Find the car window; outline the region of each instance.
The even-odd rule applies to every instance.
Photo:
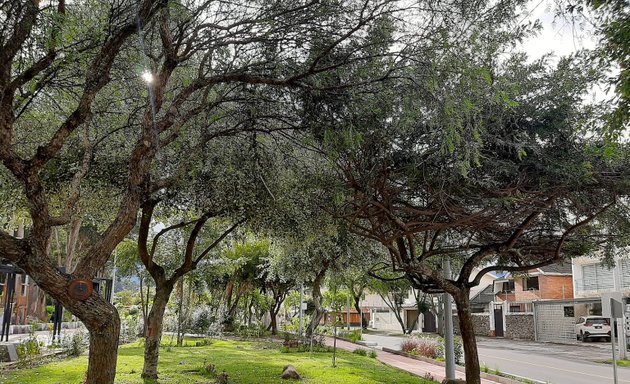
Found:
[[[592,318],[587,321],[593,324],[603,324],[608,325],[608,319],[602,318]]]
[[[579,318],[576,324],[581,324],[586,320],[582,317],[580,318]]]

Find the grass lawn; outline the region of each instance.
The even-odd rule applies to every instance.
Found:
[[[214,383],[210,376],[202,374],[204,364],[214,364],[219,373],[225,371],[229,376],[229,384],[259,384],[284,382],[279,378],[284,365],[292,364],[304,379],[300,383],[343,384],[362,384],[391,383],[404,384],[435,383],[384,365],[375,359],[342,351],[337,352],[337,369],[331,366],[332,353],[324,352],[314,352],[311,357],[309,352],[281,353],[277,344],[225,341],[216,340],[205,346],[192,346],[168,349],[164,346],[161,351],[159,371],[161,383]],[[31,369],[23,369],[0,373],[0,384],[73,384],[82,382],[87,363],[87,356],[50,363]],[[144,383],[140,378],[143,359],[143,346],[139,343],[120,346],[119,352],[116,384]],[[188,341],[188,345],[194,345],[194,341]]]

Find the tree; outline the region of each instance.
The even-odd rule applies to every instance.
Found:
[[[43,4],[38,1],[2,3],[0,17],[0,159],[14,185],[18,185],[33,224],[28,236],[20,240],[4,232],[0,233],[0,256],[22,267],[38,285],[83,321],[90,333],[90,350],[87,383],[113,383],[115,373],[119,327],[117,310],[96,293],[86,298],[66,294],[71,282],[89,288],[90,281],[105,264],[113,250],[135,226],[139,209],[157,193],[174,184],[189,170],[190,153],[200,157],[205,143],[222,134],[212,130],[222,118],[230,118],[215,109],[228,92],[220,86],[228,84],[265,90],[283,100],[281,89],[301,87],[326,88],[326,75],[345,64],[360,65],[363,59],[353,52],[353,47],[373,44],[364,40],[361,33],[396,5],[387,1],[325,3],[314,2],[247,2],[213,3],[193,1],[144,0],[140,2],[57,2]],[[53,228],[72,222],[86,182],[91,178],[116,189],[113,217],[80,257],[73,273],[61,273],[50,259],[49,244]],[[147,85],[138,81],[142,72]]]
[[[379,278],[371,278],[368,287],[370,291],[379,295],[396,318],[401,328],[402,334],[409,334],[414,327],[408,328],[402,314],[403,310],[403,306],[405,299],[410,292],[412,288],[409,280],[398,278],[398,276],[379,276]]]
[[[184,221],[167,226],[158,232],[149,246],[149,232],[154,211],[158,201],[148,201],[143,206],[138,239],[138,247],[140,259],[154,281],[156,289],[147,319],[144,358],[142,378],[157,379],[157,365],[159,357],[159,349],[162,333],[164,313],[172,292],[180,280],[187,274],[196,269],[197,265],[227,236],[239,226],[244,220],[237,221],[226,225],[224,229],[219,230],[215,238],[205,243],[199,242],[199,237],[206,224],[214,215],[211,210],[188,222]],[[186,234],[179,263],[168,267],[159,263],[157,255],[159,240],[171,232],[192,225],[190,232]],[[183,282],[178,287],[183,295]],[[168,261],[173,264],[172,254]],[[180,303],[184,300],[180,296]]]
[[[498,59],[524,31],[511,35],[500,26],[506,15],[503,9],[491,25],[470,21],[475,32],[449,41],[453,48],[467,43],[472,49],[455,49],[455,56],[436,47],[427,47],[424,57],[431,65],[418,62],[408,73],[409,81],[394,82],[367,95],[353,96],[358,102],[341,105],[335,100],[318,100],[319,109],[336,109],[336,116],[328,120],[322,144],[342,180],[341,188],[331,192],[333,201],[339,201],[337,215],[346,219],[352,232],[385,245],[390,255],[390,271],[382,278],[406,277],[413,287],[428,293],[446,292],[455,299],[465,351],[467,383],[479,383],[479,365],[468,294],[485,273],[492,271],[523,271],[558,262],[604,247],[609,253],[626,238],[628,214],[627,202],[628,186],[628,148],[621,143],[613,156],[603,155],[603,144],[584,131],[602,124],[599,106],[583,104],[583,93],[602,76],[578,57],[562,59],[554,69],[545,59],[529,64],[520,52]],[[442,276],[441,261],[444,257],[450,259],[456,271],[452,276]],[[322,131],[322,119],[314,123],[318,133]]]
[[[616,95],[609,103],[613,106],[606,116],[607,124],[603,126],[604,130],[604,136],[610,138],[612,144],[627,131],[630,117],[630,5],[624,0],[586,0],[584,1],[558,1],[559,8],[558,13],[575,21],[586,21],[595,28],[596,35],[599,39],[599,46],[595,49],[594,56],[604,67],[611,68],[614,75],[609,79],[609,85],[614,87]],[[613,146],[608,150],[614,150]]]

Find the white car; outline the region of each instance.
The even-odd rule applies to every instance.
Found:
[[[584,316],[579,318],[575,326],[576,339],[585,342],[589,339],[598,338],[605,338],[606,341],[610,341],[611,333],[610,320],[600,316]]]

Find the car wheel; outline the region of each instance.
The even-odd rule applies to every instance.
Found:
[[[584,336],[582,332],[580,335],[581,335],[581,341],[585,343],[587,340]]]
[[[580,341],[578,340],[580,340],[580,335],[578,334],[576,334],[576,340]]]

